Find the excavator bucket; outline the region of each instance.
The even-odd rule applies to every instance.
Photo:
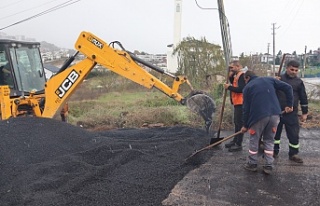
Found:
[[[194,92],[190,93],[186,99],[186,106],[192,111],[198,114],[203,118],[205,122],[206,132],[209,134],[210,129],[213,122],[213,119],[215,111],[215,104],[213,99],[209,96],[203,92],[199,91]]]

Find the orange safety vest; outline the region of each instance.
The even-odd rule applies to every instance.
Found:
[[[231,92],[231,96],[233,105],[242,105],[243,103],[243,93],[241,93]],[[238,72],[233,81],[232,86],[234,87],[238,87],[238,83],[239,77],[244,73],[241,71],[239,72]]]

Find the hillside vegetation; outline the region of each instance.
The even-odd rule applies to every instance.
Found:
[[[204,127],[204,121],[200,116],[190,111],[187,107],[180,104],[159,91],[155,89],[149,90],[139,85],[111,72],[107,72],[99,75],[92,73],[90,78],[86,80],[71,98],[69,102],[69,106],[70,110],[68,119],[69,123],[83,127],[89,130],[103,130],[119,128],[129,128],[152,127],[180,125],[184,125],[194,127]],[[206,91],[214,100],[216,104],[216,113],[214,119],[213,129],[217,130],[221,107],[223,90],[220,84],[216,84],[211,91]],[[319,101],[313,100],[309,104],[310,109],[308,122],[302,125],[304,127],[319,127],[320,121],[320,106]],[[223,116],[222,129],[233,129],[232,112],[232,108],[228,96]],[[182,94],[187,95],[189,91],[182,89]]]
[[[72,97],[69,102],[69,106],[70,110],[68,119],[69,123],[89,129],[100,130],[118,128],[131,128],[180,125],[185,125],[196,126],[205,125],[201,117],[192,112],[186,107],[175,101],[156,89],[147,89],[135,83],[125,79],[112,73],[108,73],[101,76],[95,76],[85,81]]]

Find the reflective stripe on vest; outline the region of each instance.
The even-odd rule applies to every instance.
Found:
[[[242,105],[243,103],[243,93],[241,93],[231,92],[231,96],[233,105]],[[243,73],[241,70],[240,72],[238,72],[233,81],[233,82],[232,86],[234,87],[238,87],[238,81],[240,77]]]

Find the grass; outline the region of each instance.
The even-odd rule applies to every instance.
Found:
[[[196,125],[200,124],[201,119],[197,118],[195,114],[191,113],[187,107],[182,105],[158,91],[149,91],[127,92],[111,92],[103,94],[94,99],[70,101],[69,106],[70,110],[68,119],[70,124],[81,125],[86,128],[91,129],[97,127],[117,128],[134,127],[142,127],[143,125],[161,123],[168,126],[177,124]]]
[[[80,125],[85,128],[90,129],[94,129],[101,128],[105,129],[133,127],[136,128],[153,124],[159,124],[166,126],[170,126],[180,124],[194,126],[204,125],[204,122],[199,115],[192,112],[185,106],[164,94],[156,89],[147,89],[131,81],[112,73],[105,73],[107,74],[96,75],[86,81],[78,88],[69,101],[69,114],[68,119],[69,123],[76,125]]]
[[[194,127],[204,127],[204,120],[198,115],[189,110],[186,106],[182,105],[159,91],[155,89],[148,90],[141,86],[128,80],[124,80],[120,78],[110,78],[106,85],[101,82],[103,77],[99,76],[84,82],[72,97],[69,102],[69,110],[68,122],[74,125],[80,125],[87,129],[101,130],[119,128],[137,128],[148,125],[159,124],[164,126],[183,125]],[[228,95],[224,109],[222,126],[220,128],[224,130],[233,128],[233,112]],[[310,115],[315,121],[311,125],[319,125],[319,116],[320,106],[319,101],[309,101],[309,107]],[[221,110],[222,100],[222,96],[220,91],[219,95],[215,95],[216,111],[214,121],[213,129],[218,129],[218,124]]]
[[[320,68],[316,67],[318,68],[312,68],[314,69],[308,68],[306,68],[305,73],[306,76],[314,77],[319,76],[320,72]]]

